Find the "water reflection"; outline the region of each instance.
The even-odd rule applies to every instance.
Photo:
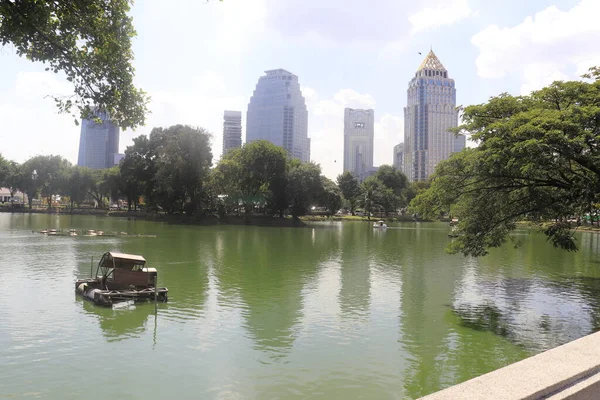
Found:
[[[156,327],[154,319],[156,317],[154,305],[147,303],[127,306],[113,309],[97,306],[90,302],[77,297],[77,302],[80,303],[85,314],[93,316],[97,321],[107,342],[114,342],[142,337],[147,330],[151,330],[156,338]],[[152,322],[148,321],[152,318]]]
[[[10,366],[0,366],[0,376],[14,378],[16,389],[32,386],[25,380],[20,381],[16,371],[38,372],[26,359],[43,359],[50,353],[62,375],[45,377],[41,382],[59,382],[48,394],[59,399],[75,391],[69,382],[76,382],[79,371],[64,366],[82,364],[81,349],[94,342],[94,358],[106,363],[124,354],[151,362],[160,356],[164,369],[148,372],[139,386],[150,397],[159,391],[195,393],[200,397],[235,396],[254,398],[394,398],[415,398],[473,377],[600,329],[600,269],[597,257],[600,247],[598,235],[583,234],[578,237],[581,252],[573,254],[553,250],[542,235],[523,235],[523,246],[518,249],[507,246],[479,260],[446,255],[447,225],[408,223],[379,231],[364,223],[323,223],[306,229],[223,226],[174,226],[141,221],[47,216],[0,216],[0,258],[0,285],[7,305],[0,307],[0,356],[10,360]],[[169,304],[161,305],[156,320],[153,304],[138,304],[135,309],[111,310],[73,299],[73,280],[89,274],[90,255],[100,256],[107,249],[143,255],[159,272],[159,283],[170,288]],[[56,226],[157,234],[158,238],[46,238],[30,230]],[[132,379],[128,365],[115,363],[115,370],[99,379],[109,383],[117,373]],[[114,387],[114,392],[127,392],[127,379]],[[101,391],[95,375],[85,386]],[[37,298],[52,299],[51,304],[40,302]],[[49,388],[39,383],[40,391]]]

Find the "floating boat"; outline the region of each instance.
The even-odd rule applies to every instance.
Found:
[[[168,289],[164,287],[157,287],[157,269],[146,267],[146,261],[143,256],[111,252],[107,252],[102,257],[97,265],[95,278],[81,279],[76,281],[75,286],[76,293],[85,299],[93,302],[98,305],[108,306],[125,301],[153,301],[166,302],[168,298]]]
[[[50,229],[47,234],[50,235],[57,235],[58,233],[56,229]]]
[[[383,220],[381,220],[375,223],[374,222],[373,228],[382,229],[386,229],[387,227],[387,226]]]
[[[41,230],[39,233],[43,234],[47,234],[48,232],[48,230],[44,229],[45,230]]]

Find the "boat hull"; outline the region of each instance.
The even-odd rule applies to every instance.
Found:
[[[85,299],[101,306],[110,307],[119,302],[132,301],[138,302],[145,301],[151,301],[164,302],[168,302],[168,289],[164,287],[160,288],[149,287],[140,289],[121,289],[117,290],[101,289],[100,281],[97,279],[82,279],[75,282],[75,289],[76,293]]]

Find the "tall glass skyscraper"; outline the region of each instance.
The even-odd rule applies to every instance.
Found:
[[[223,137],[223,141],[222,154],[223,156],[233,149],[240,148],[242,144],[242,140],[241,111],[234,111],[224,110]]]
[[[297,76],[283,69],[268,70],[260,78],[248,105],[246,129],[246,143],[256,140],[267,140],[278,146],[285,148],[289,155],[304,162],[310,161],[310,140],[307,136],[308,116],[305,100],[301,92]]]
[[[407,94],[408,100],[404,112],[404,146],[404,172],[410,181],[426,180],[434,171],[439,162],[448,158],[454,152],[458,152],[465,148],[465,136],[456,136],[448,130],[458,125],[458,112],[456,108],[456,90],[454,80],[448,77],[448,73],[432,50],[427,55],[410,82]]]
[[[344,172],[349,171],[362,182],[372,171],[373,167],[374,139],[374,110],[370,109],[367,110],[359,109],[346,108],[344,112]]]
[[[106,115],[98,112],[97,116],[103,122],[99,123],[93,120],[82,120],[81,127],[80,141],[78,159],[78,165],[94,169],[102,169],[109,168],[115,165],[115,154],[118,154],[119,142],[119,127],[112,123]]]

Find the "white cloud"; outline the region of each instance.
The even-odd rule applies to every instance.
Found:
[[[367,108],[367,109],[375,107],[375,101],[373,97],[369,94],[361,94],[351,89],[343,89],[334,95],[334,99],[339,103],[344,105],[345,107],[358,108]]]
[[[68,82],[59,80],[54,73],[48,72],[19,72],[16,77],[15,90],[16,95],[25,100],[40,99],[49,96],[54,96],[59,97],[72,95],[73,91],[72,87]]]
[[[212,142],[213,160],[217,161],[221,154],[222,148],[223,110],[242,110],[245,115],[246,97],[227,94],[224,76],[214,71],[206,70],[192,78],[190,86],[184,91],[159,91],[150,93],[152,100],[146,126],[135,132],[127,131],[122,133],[120,146],[123,150],[127,145],[132,144],[131,139],[142,134],[149,134],[153,127],[165,127],[177,124],[186,124],[194,126],[199,126],[208,130],[213,135]],[[241,119],[244,126],[245,120]]]
[[[423,31],[427,31],[446,25],[450,25],[473,14],[467,0],[449,0],[439,2],[438,5],[426,7],[414,14],[410,15],[408,19],[412,26],[412,34]]]
[[[395,62],[402,61],[403,53],[407,50],[409,43],[408,37],[388,42],[380,49],[378,53],[378,57],[379,61],[388,62]]]
[[[600,0],[582,0],[571,9],[564,11],[552,6],[524,19],[522,23],[514,26],[501,28],[492,24],[472,37],[472,43],[479,49],[480,53],[476,60],[476,64],[479,76],[486,78],[500,78],[510,74],[520,74],[523,80],[521,91],[524,95],[557,79],[574,78],[600,62],[600,49],[597,44],[600,40],[600,26],[597,22],[597,16],[600,12]]]
[[[404,127],[403,118],[388,114],[384,114],[375,125],[374,150],[375,158],[375,165],[392,164],[393,162],[393,147],[399,143],[403,142],[403,135]]]

